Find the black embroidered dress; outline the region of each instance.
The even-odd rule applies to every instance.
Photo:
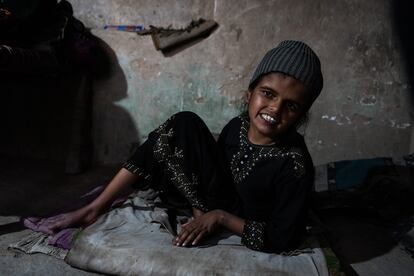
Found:
[[[150,187],[159,191],[164,202],[178,208],[191,206],[204,211],[216,209],[224,209],[246,220],[241,240],[246,246],[252,249],[270,252],[279,252],[291,250],[298,246],[305,227],[308,200],[313,181],[313,164],[301,135],[294,131],[289,133],[275,145],[265,146],[251,144],[248,139],[249,119],[245,116],[241,115],[231,120],[224,128],[217,143],[204,123],[196,114],[189,112],[180,112],[173,116],[151,133],[148,138],[124,164],[124,168],[140,176],[137,188],[144,189]]]

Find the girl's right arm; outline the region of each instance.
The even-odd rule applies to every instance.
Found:
[[[62,215],[50,228],[53,233],[65,228],[88,225],[94,222],[100,214],[104,213],[118,197],[126,192],[131,188],[132,184],[138,180],[138,176],[123,168],[115,175],[115,176],[101,194],[93,201],[89,204],[79,209]]]

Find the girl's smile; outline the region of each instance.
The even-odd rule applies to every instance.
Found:
[[[262,77],[252,91],[249,91],[248,96],[249,103],[248,108],[250,123],[250,127],[248,133],[248,137],[251,142],[255,144],[259,144],[263,145],[275,143],[278,138],[298,122],[298,121],[306,112],[311,102],[308,91],[304,85],[293,77],[280,73],[270,73]]]

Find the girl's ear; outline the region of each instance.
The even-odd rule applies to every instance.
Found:
[[[248,90],[246,94],[246,103],[249,103],[251,98],[252,92],[251,90]]]

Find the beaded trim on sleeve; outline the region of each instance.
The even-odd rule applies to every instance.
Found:
[[[123,163],[122,167],[128,170],[128,171],[137,175],[140,177],[142,177],[146,180],[148,180],[152,177],[148,174],[144,173],[144,171],[140,168],[137,166],[126,161],[126,162]]]
[[[239,116],[241,120],[241,125],[239,133],[239,141],[240,147],[239,151],[234,154],[230,163],[232,173],[235,183],[241,183],[250,173],[259,161],[266,159],[279,158],[291,158],[293,161],[293,174],[298,177],[302,176],[305,172],[305,169],[303,156],[298,149],[283,147],[263,147],[251,145],[248,141],[248,136],[249,122],[247,117]]]
[[[263,250],[264,246],[265,223],[263,222],[259,222],[250,220],[246,220],[243,230],[242,234],[242,238],[241,240],[244,245],[249,248],[255,250]]]
[[[168,142],[168,138],[172,137],[174,134],[173,128],[167,129],[168,122],[173,118],[170,118],[167,122],[161,125],[156,131],[159,135],[154,146],[154,156],[157,161],[164,164],[167,170],[171,175],[171,180],[180,192],[185,196],[192,206],[205,212],[209,210],[206,207],[203,203],[197,192],[198,182],[197,176],[193,174],[191,180],[186,176],[182,168],[181,160],[183,157],[183,151],[176,147],[172,150]]]
[[[306,173],[305,168],[305,161],[304,157],[302,153],[300,153],[299,149],[295,148],[292,148],[289,155],[290,156],[293,163],[293,169],[294,175],[298,177],[299,178],[303,176]]]

